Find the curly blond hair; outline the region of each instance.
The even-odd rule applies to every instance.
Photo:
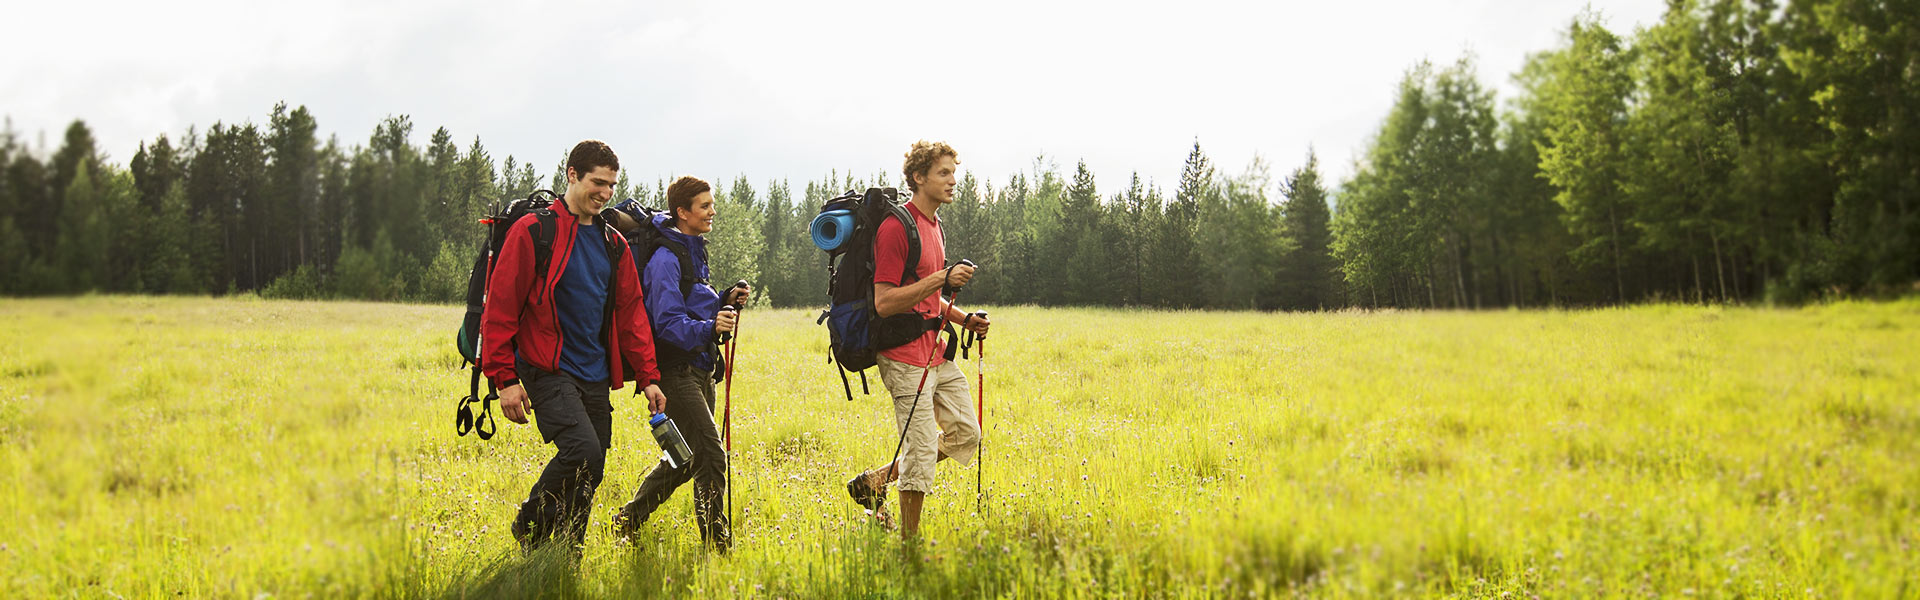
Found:
[[[960,162],[956,151],[950,146],[944,142],[931,142],[924,140],[918,140],[905,156],[905,161],[903,165],[903,172],[910,191],[917,192],[917,184],[914,180],[915,174],[925,174],[940,157],[947,156],[953,157],[956,164]]]

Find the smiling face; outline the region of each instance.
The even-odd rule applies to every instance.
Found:
[[[604,166],[599,166],[582,176],[570,166],[567,173],[568,184],[565,201],[571,213],[575,215],[584,215],[588,218],[599,213],[612,196],[618,177],[617,169]]]
[[[674,221],[673,226],[689,235],[702,235],[712,230],[715,211],[711,186],[705,181],[693,176],[682,176],[666,188],[667,207]]]
[[[694,196],[691,200],[687,208],[675,208],[676,225],[681,231],[690,235],[703,235],[712,231],[716,211],[712,193],[708,191]]]

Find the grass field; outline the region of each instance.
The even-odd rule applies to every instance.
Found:
[[[1835,304],[1788,310],[1670,306],[1558,312],[1263,314],[995,308],[995,337],[987,350],[986,510],[977,513],[973,468],[942,464],[919,558],[905,559],[897,540],[864,523],[839,486],[855,470],[883,462],[894,446],[884,394],[845,400],[809,311],[752,311],[744,316],[735,396],[737,551],[721,557],[700,552],[687,490],[661,510],[636,546],[616,545],[597,527],[576,573],[549,554],[522,559],[504,527],[551,452],[532,426],[505,425],[490,443],[453,435],[452,411],[468,382],[450,342],[458,307],[217,299],[94,297],[0,301],[0,596],[4,597],[674,596],[901,597],[1631,596],[1920,597],[1920,301]],[[598,525],[629,498],[659,454],[643,431],[644,408],[617,393],[615,444],[593,516]]]

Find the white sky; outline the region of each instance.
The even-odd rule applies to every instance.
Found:
[[[1300,165],[1309,146],[1319,150],[1324,174],[1338,183],[1389,110],[1399,78],[1421,58],[1447,65],[1469,50],[1478,57],[1480,77],[1507,97],[1525,54],[1554,47],[1568,22],[1588,3],[1575,0],[1368,1],[1299,3],[1175,0],[1147,3],[1020,1],[819,3],[783,1],[578,2],[354,0],[310,3],[231,1],[14,3],[0,11],[9,25],[0,42],[0,109],[26,141],[55,149],[68,122],[84,118],[113,162],[128,163],[140,141],[218,122],[265,124],[274,102],[308,106],[319,122],[321,138],[336,133],[344,145],[364,144],[382,117],[410,114],[417,146],[445,125],[463,151],[477,134],[495,160],[532,158],[544,178],[573,143],[588,136],[608,140],[637,182],[685,173],[723,181],[745,173],[759,190],[771,179],[788,178],[798,190],[834,168],[862,175],[898,170],[904,150],[916,139],[948,140],[961,152],[962,169],[999,184],[1043,152],[1070,176],[1076,160],[1086,159],[1104,196],[1121,190],[1134,170],[1170,191],[1195,137],[1224,174],[1240,173],[1257,152],[1281,175]],[[1662,0],[1626,0],[1593,5],[1622,34],[1657,21]]]

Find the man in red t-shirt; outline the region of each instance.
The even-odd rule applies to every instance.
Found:
[[[924,495],[932,489],[935,463],[948,457],[969,465],[978,447],[982,435],[963,372],[939,355],[939,330],[928,331],[910,343],[880,352],[877,365],[884,385],[893,398],[898,435],[906,433],[897,462],[857,475],[849,485],[849,492],[864,505],[884,499],[886,483],[900,481],[901,533],[909,539],[917,534]],[[936,209],[953,201],[958,160],[956,152],[947,144],[922,140],[907,153],[903,171],[913,195],[907,210],[913,215],[921,243],[920,259],[912,279],[901,281],[908,249],[905,231],[897,219],[885,219],[876,231],[874,297],[876,311],[881,318],[912,312],[929,319],[939,317],[985,336],[990,324],[985,318],[969,315],[943,301],[940,292],[946,285],[958,289],[969,282],[976,268],[965,264],[947,267],[943,233]],[[876,516],[885,519],[885,511],[876,511]]]

